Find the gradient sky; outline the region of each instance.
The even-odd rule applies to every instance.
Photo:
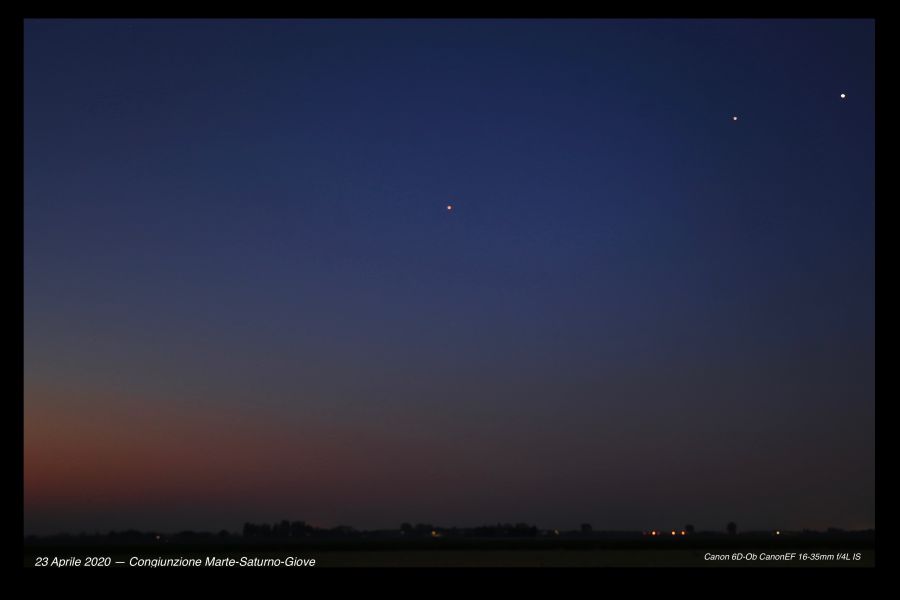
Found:
[[[25,424],[25,532],[125,529],[239,529],[243,522],[302,519],[320,526],[397,527],[404,521],[459,525],[522,520],[542,527],[620,529],[683,526],[720,529],[731,519],[742,528],[874,527],[874,29],[872,21],[115,21],[29,21],[25,28]]]

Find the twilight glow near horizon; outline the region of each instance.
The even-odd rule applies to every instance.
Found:
[[[25,533],[150,529],[239,530],[243,521],[305,520],[316,525],[394,528],[404,521],[454,526],[523,521],[543,528],[646,529],[721,529],[732,519],[743,529],[874,528],[874,27],[872,21],[262,20],[28,20],[24,46]]]

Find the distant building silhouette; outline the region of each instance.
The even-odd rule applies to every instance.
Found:
[[[736,535],[737,533],[737,525],[734,521],[730,522],[726,525],[726,530],[729,535]]]

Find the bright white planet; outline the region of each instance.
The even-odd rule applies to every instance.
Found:
[[[738,117],[737,116],[733,116],[732,119],[733,121],[737,121],[738,119]]]
[[[448,204],[446,207],[446,209],[448,212],[452,211],[454,207],[453,206],[452,204]]]
[[[841,99],[845,99],[846,98],[846,94],[845,93],[841,93],[840,96]]]

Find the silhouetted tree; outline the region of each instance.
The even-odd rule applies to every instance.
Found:
[[[729,522],[726,526],[727,533],[730,535],[736,535],[737,531],[737,525],[736,523],[732,521],[733,522]]]
[[[687,524],[684,528],[685,532],[689,535],[692,535],[695,531],[695,526],[691,524]]]
[[[280,523],[273,525],[273,533],[274,537],[281,538],[286,538],[290,537],[291,528],[289,520],[282,520]]]
[[[290,537],[295,538],[305,537],[312,534],[314,528],[310,526],[303,521],[295,521],[290,524]]]
[[[584,534],[588,534],[592,533],[592,528],[591,524],[587,523],[583,523],[582,525],[581,523],[581,533]]]
[[[358,533],[356,529],[351,526],[343,525],[337,525],[330,530],[332,535],[343,537],[354,535]]]

